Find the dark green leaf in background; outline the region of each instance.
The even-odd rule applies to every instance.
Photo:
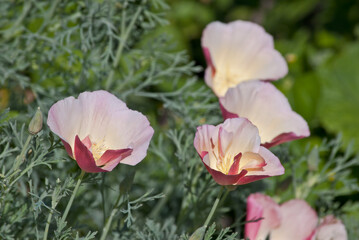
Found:
[[[356,150],[359,148],[359,67],[359,43],[353,43],[345,47],[340,54],[327,64],[323,65],[319,70],[320,79],[322,87],[321,92],[322,94],[319,105],[319,116],[320,120],[327,129],[332,132],[342,132],[344,141],[347,143],[354,138]]]

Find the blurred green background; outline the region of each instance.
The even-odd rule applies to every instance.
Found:
[[[171,34],[178,43],[178,49],[186,49],[198,65],[205,67],[205,62],[202,52],[200,41],[202,31],[207,24],[213,21],[231,22],[238,19],[256,22],[264,27],[274,38],[276,47],[285,57],[289,66],[289,74],[283,79],[276,82],[276,86],[288,97],[293,109],[302,115],[309,123],[312,134],[311,139],[299,141],[304,144],[308,141],[319,143],[321,137],[331,137],[342,132],[346,146],[351,140],[355,140],[355,148],[359,150],[359,16],[359,0],[294,0],[290,1],[278,0],[170,0],[171,9],[169,13],[170,24],[160,30]],[[203,71],[197,74],[203,79]]]

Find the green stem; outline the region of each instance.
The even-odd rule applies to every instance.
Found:
[[[53,213],[53,209],[51,209],[49,215],[47,219],[45,230],[43,239],[46,240],[47,240],[48,232],[52,217]]]
[[[105,224],[105,219],[107,218],[106,215],[105,197],[105,182],[106,174],[103,174],[102,176],[101,191],[100,190],[101,194],[102,201],[103,217],[103,224]]]
[[[208,216],[204,224],[204,226],[206,226],[207,227],[217,207],[222,195],[224,187],[222,187],[216,199]]]
[[[100,240],[105,240],[107,236],[107,235],[112,223],[112,221],[114,217],[117,213],[119,209],[121,201],[121,194],[120,194],[112,211],[109,218],[106,223],[105,227],[103,228],[103,232],[102,232]]]
[[[220,206],[223,204],[227,197],[230,191],[231,193],[231,190],[230,190],[227,188],[226,187],[226,191],[221,199],[219,203],[219,207]]]
[[[133,27],[142,9],[142,7],[138,7],[138,8],[131,21],[127,29],[125,31],[124,25],[125,27],[126,15],[125,11],[123,8],[121,23],[121,40],[117,49],[114,64],[113,62],[113,67],[106,81],[106,89],[108,89],[111,87],[113,80],[114,74],[122,55],[123,49]]]
[[[82,180],[85,174],[86,173],[82,170],[76,185],[74,189],[70,199],[68,203],[64,213],[61,219],[62,222],[65,222],[67,216],[72,204],[76,194],[78,190]]]

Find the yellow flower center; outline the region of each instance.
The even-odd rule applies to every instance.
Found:
[[[217,159],[217,169],[223,173],[227,175],[228,174],[230,169],[234,162],[234,156],[231,154],[227,154],[223,157],[220,156],[220,153]]]
[[[214,145],[212,137],[210,140],[211,142],[212,153],[216,160],[216,166],[219,171],[227,175],[228,175],[230,171],[232,166],[238,157],[239,157],[238,169],[236,173],[230,173],[232,174],[236,174],[240,173],[244,169],[248,171],[263,171],[263,168],[266,164],[264,159],[257,153],[247,152],[243,153],[239,153],[235,155],[229,151],[225,153],[223,153],[222,145],[220,140],[218,141],[217,146]],[[229,146],[232,144],[230,142]],[[228,145],[227,148],[228,150]]]
[[[99,160],[104,153],[105,153],[107,149],[108,151],[108,147],[105,145],[103,140],[98,143],[92,143],[91,147],[91,151],[93,155],[95,161]]]
[[[217,149],[216,148],[213,142],[213,138],[212,140],[211,138],[212,152],[216,160],[216,166],[219,171],[227,175],[228,174],[231,167],[233,165],[235,156],[229,152],[223,153],[223,150],[220,141],[220,139],[217,144]],[[218,157],[217,155],[215,149],[218,153]]]

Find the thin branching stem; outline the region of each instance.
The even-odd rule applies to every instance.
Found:
[[[44,240],[48,240],[47,239],[49,228],[51,221],[53,213],[53,211],[55,210],[51,209],[47,219],[46,225],[43,238]]]
[[[220,200],[223,192],[224,187],[221,187],[221,189],[216,199],[208,216],[204,224],[204,226],[208,226],[209,223],[212,218]]]
[[[105,221],[107,217],[106,214],[105,198],[105,182],[106,176],[105,173],[102,177],[101,188],[101,192],[100,190],[102,201],[103,217],[103,224],[105,224]]]
[[[226,188],[226,192],[224,193],[223,197],[221,197],[219,204],[219,206],[223,206],[222,205],[226,199],[228,195],[232,190],[231,190],[228,188]]]
[[[62,222],[65,222],[66,218],[71,207],[74,199],[78,190],[82,180],[85,174],[86,173],[82,170],[76,185],[74,189],[70,199],[68,203],[64,213],[61,219]]]
[[[120,193],[115,204],[111,212],[110,216],[107,221],[102,233],[100,240],[105,240],[106,238],[112,223],[112,221],[114,217],[117,213],[121,204],[122,201],[121,200],[122,197]]]

